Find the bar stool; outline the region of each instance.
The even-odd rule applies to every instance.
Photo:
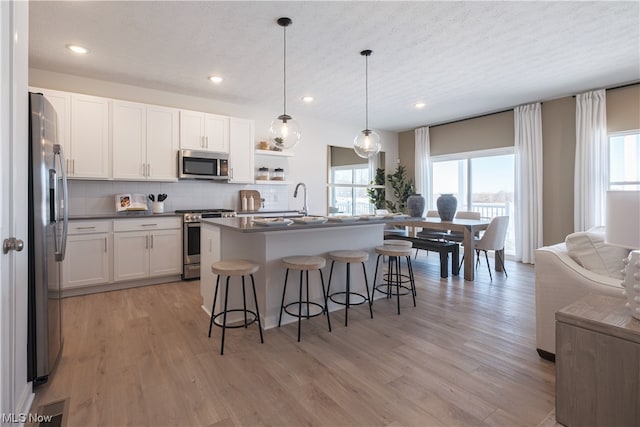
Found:
[[[255,287],[254,274],[259,269],[259,265],[255,263],[245,260],[225,260],[212,263],[211,270],[217,277],[208,336],[211,337],[212,327],[215,323],[215,325],[222,328],[221,349],[220,354],[223,355],[226,328],[238,328],[242,327],[246,328],[257,320],[261,343],[264,342]],[[229,282],[231,277],[238,277],[242,277],[243,309],[228,309]],[[222,311],[215,313],[215,309],[217,300],[220,281],[220,276],[226,276],[225,296],[224,307]],[[249,275],[251,279],[255,306],[255,311],[247,309],[245,286],[245,275]],[[227,314],[233,312],[242,312],[244,315],[244,322],[239,325],[227,326]],[[214,320],[219,316],[223,316],[222,325]],[[252,319],[247,318],[248,314],[253,315]]]
[[[412,242],[407,240],[393,239],[385,239],[384,241],[384,245],[391,246],[397,246],[405,248],[413,248],[413,244]],[[401,276],[404,280],[408,280],[409,276],[405,274],[401,274]],[[413,294],[417,296],[416,290],[414,285],[413,290]],[[416,255],[417,253],[417,248],[416,250]]]
[[[321,269],[327,264],[325,258],[317,256],[294,256],[283,258],[281,261],[286,270],[278,327],[280,327],[282,318],[283,311],[292,316],[298,318],[298,333],[297,339],[300,343],[301,331],[301,320],[303,317],[308,318],[315,317],[326,313],[329,332],[331,332],[331,326],[327,304],[327,293],[326,293]],[[299,289],[299,296],[298,300],[285,305],[285,297],[289,270],[296,270],[300,271]],[[310,301],[309,292],[309,270],[318,270],[322,286],[323,304]],[[302,296],[303,282],[303,275],[306,271],[306,298],[304,301]],[[287,307],[298,305],[298,313],[290,312]],[[318,313],[311,314],[311,306],[321,309]],[[302,306],[306,304],[306,314],[302,314]]]
[[[400,296],[410,293],[412,295],[414,307],[416,306],[415,295],[415,282],[411,262],[411,256],[412,248],[392,245],[383,245],[375,248],[376,253],[378,254],[374,278],[373,296],[376,290],[384,294],[389,298],[394,295],[397,296],[397,313],[400,314]],[[384,283],[377,284],[377,276],[379,261],[381,256],[388,256],[388,266],[387,273],[382,275]],[[407,263],[408,275],[402,275],[400,257],[405,257]],[[396,289],[394,293],[393,289],[394,285]],[[408,292],[403,292],[402,288]],[[405,285],[409,282],[409,286]]]
[[[365,264],[369,257],[367,252],[355,250],[341,250],[330,252],[328,255],[332,261],[331,265],[329,281],[327,288],[328,298],[335,303],[345,306],[345,327],[348,323],[348,310],[351,305],[360,305],[365,303],[369,304],[370,317],[373,318],[371,306],[371,301]],[[334,265],[336,261],[346,263],[346,287],[345,291],[340,291],[332,293],[330,291]],[[355,292],[351,290],[351,277],[350,264],[359,262],[362,264],[366,291],[366,297],[361,293]],[[349,300],[352,294],[363,300],[353,303]],[[339,295],[345,295],[344,301],[334,299]]]

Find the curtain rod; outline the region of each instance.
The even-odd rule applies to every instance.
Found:
[[[419,127],[429,126],[430,127],[434,127],[451,124],[473,119],[480,118],[512,111],[515,107],[507,109],[488,113],[475,116],[472,116],[451,121],[438,123],[431,125],[424,125]],[[620,89],[640,84],[640,81],[633,81],[635,82],[626,83],[621,85],[605,88],[605,90],[613,90]],[[534,101],[533,103],[539,102],[541,105],[545,101]],[[547,98],[547,102],[553,99],[558,99],[563,97],[548,99]],[[575,98],[576,94],[571,97]],[[420,127],[412,129],[414,130]],[[518,105],[523,105],[522,103]]]

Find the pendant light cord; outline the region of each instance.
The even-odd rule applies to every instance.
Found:
[[[365,55],[365,129],[367,130],[369,129],[368,122],[368,55]]]
[[[284,41],[283,46],[283,100],[283,115],[286,115],[286,26],[283,26]]]

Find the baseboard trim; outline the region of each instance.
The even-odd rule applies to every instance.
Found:
[[[540,358],[550,361],[555,363],[555,354],[541,349],[536,349],[537,352]]]

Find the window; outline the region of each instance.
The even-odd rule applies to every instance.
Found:
[[[640,131],[636,131],[617,133],[609,135],[609,189],[616,190],[640,190]]]
[[[514,211],[515,161],[513,149],[498,149],[452,155],[432,157],[431,162],[432,180],[432,195],[431,206],[435,209],[436,201],[440,194],[453,193],[458,200],[457,211],[478,211],[484,219],[505,215],[510,216],[509,227],[505,244],[505,253],[515,255]]]
[[[360,215],[371,214],[374,210],[373,206],[370,202],[366,190],[369,186],[370,181],[369,164],[358,164],[354,165],[337,166],[331,167],[330,205],[332,213],[344,215]]]

